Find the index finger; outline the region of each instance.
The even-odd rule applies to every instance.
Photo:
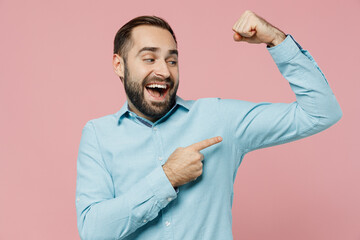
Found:
[[[199,142],[193,144],[189,146],[188,147],[193,149],[197,151],[199,151],[211,146],[218,143],[222,141],[222,137],[218,136],[219,137],[215,137],[203,140]]]

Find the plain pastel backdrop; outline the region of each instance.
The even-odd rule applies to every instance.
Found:
[[[337,0],[319,1],[313,0],[291,1],[287,0],[160,1],[97,1],[91,0],[69,1],[27,0],[20,1],[0,0],[0,111],[0,240],[79,239],[76,223],[75,201],[76,163],[82,128],[88,120],[117,112],[126,100],[122,84],[113,72],[111,61],[114,35],[119,28],[130,19],[140,15],[157,15],[166,19],[171,25],[176,33],[180,55],[180,85],[178,93],[183,99],[195,99],[203,97],[231,98],[259,102],[291,102],[296,99],[287,82],[280,74],[264,45],[255,45],[233,42],[232,26],[245,10],[250,9],[285,32],[291,34],[305,49],[309,50],[325,74],[343,110],[343,117],[338,123],[322,133],[292,143],[260,150],[247,154],[236,177],[233,210],[233,227],[234,239],[253,240],[320,240],[360,240],[360,178],[359,135],[360,111],[358,94],[360,89],[358,73],[360,65],[359,48],[360,0],[341,1]]]

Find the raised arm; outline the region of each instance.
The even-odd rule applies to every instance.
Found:
[[[235,32],[234,37],[234,41],[242,41],[252,43],[264,43],[268,45],[268,50],[281,73],[289,82],[291,88],[296,96],[296,101],[292,103],[267,103],[269,102],[256,103],[234,100],[219,100],[219,104],[221,111],[226,111],[222,114],[230,114],[228,126],[233,134],[234,141],[243,152],[248,152],[260,148],[267,147],[292,141],[317,133],[329,127],[337,122],[342,117],[342,112],[338,103],[324,75],[310,54],[305,50],[288,34],[284,40],[282,32],[267,22],[250,11],[246,11],[235,24],[233,28]]]

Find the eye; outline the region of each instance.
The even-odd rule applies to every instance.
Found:
[[[169,61],[168,63],[173,66],[176,66],[177,65],[177,61]]]
[[[147,62],[151,63],[155,61],[156,60],[152,58],[148,58],[143,60],[146,62]]]

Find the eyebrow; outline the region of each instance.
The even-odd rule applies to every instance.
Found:
[[[140,49],[136,56],[138,56],[141,52],[146,51],[157,52],[161,49],[160,48],[154,47],[142,47],[144,48]],[[174,49],[168,51],[169,53],[169,55],[177,55],[178,57],[178,50]]]

